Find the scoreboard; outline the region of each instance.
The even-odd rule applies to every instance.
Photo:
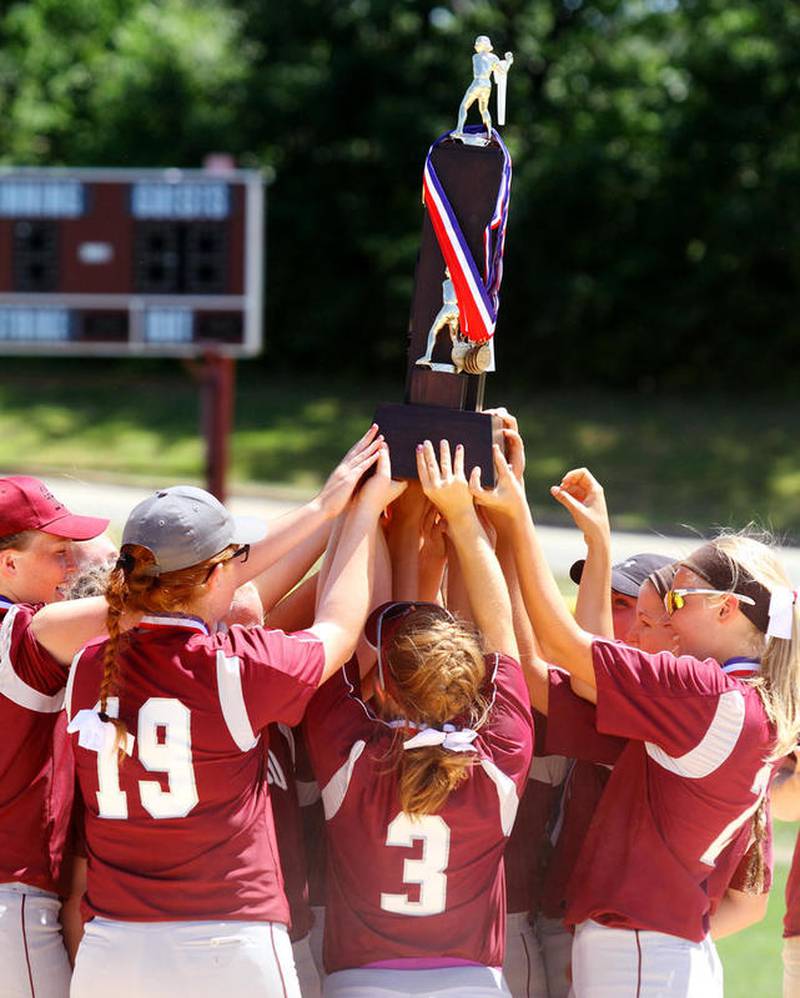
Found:
[[[227,357],[252,356],[261,350],[264,216],[263,178],[259,171],[241,170],[214,171],[165,169],[44,169],[0,167],[0,354],[73,355],[125,355],[190,357],[212,351]]]

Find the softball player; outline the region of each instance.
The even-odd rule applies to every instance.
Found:
[[[118,996],[171,995],[181,988],[201,996],[261,994],[282,997],[299,994],[287,928],[289,912],[278,864],[270,797],[259,775],[262,759],[258,733],[270,723],[297,724],[316,686],[334,673],[351,653],[368,605],[370,556],[380,510],[403,488],[391,482],[386,448],[375,452],[378,468],[347,515],[313,627],[297,634],[235,626],[226,633],[208,633],[225,613],[242,578],[235,565],[247,561],[255,528],[234,520],[210,494],[186,486],[160,491],[136,507],[126,522],[119,561],[109,583],[109,640],[90,643],[73,662],[66,699],[79,782],[86,807],[86,840],[89,863],[86,905],[92,916],[79,949],[71,993],[76,998],[106,991],[108,962],[113,961]],[[146,614],[123,643],[118,638],[117,619],[130,609]],[[256,566],[270,541],[259,541],[254,550]],[[361,473],[350,476],[350,491]]]
[[[392,603],[379,607],[368,620],[367,635],[377,650],[378,683],[391,707],[391,722],[378,718],[360,698],[357,674],[340,674],[319,690],[304,721],[310,756],[322,793],[328,832],[327,916],[325,938],[325,996],[437,995],[454,994],[468,998],[509,994],[502,981],[505,907],[502,857],[530,766],[533,734],[529,700],[520,668],[511,656],[516,652],[509,597],[500,568],[473,507],[463,472],[463,448],[457,448],[452,471],[448,446],[442,444],[440,465],[429,442],[418,453],[419,476],[426,493],[446,518],[488,655],[484,653],[474,634],[436,604]]]
[[[67,670],[31,639],[29,625],[38,605],[56,600],[72,566],[72,543],[102,534],[108,520],[72,515],[36,478],[16,476],[0,479],[0,659],[0,873],[0,994],[5,998],[64,998],[68,992],[70,969],[59,929],[59,896],[66,891],[62,869],[73,791],[73,765],[66,741],[65,723],[61,710]]]
[[[472,483],[476,499],[501,510],[519,556],[518,567],[527,609],[545,653],[569,671],[575,690],[595,705],[598,731],[628,739],[603,796],[573,877],[577,887],[565,917],[577,926],[573,954],[573,981],[577,998],[625,994],[710,996],[722,994],[721,968],[709,935],[707,877],[723,850],[762,807],[775,760],[795,743],[800,726],[796,600],[776,555],[768,547],[743,537],[720,538],[704,546],[680,564],[665,603],[683,655],[650,655],[628,646],[597,639],[581,630],[566,609],[540,550],[525,497],[498,448],[495,455],[499,481],[495,490],[481,490],[477,474]],[[758,678],[741,680],[725,672],[719,665],[744,654],[760,660]],[[586,504],[591,502],[592,484],[584,471],[575,474],[583,483]]]
[[[800,836],[795,847],[785,891],[785,911],[783,923],[783,998],[798,998],[800,994]],[[795,749],[790,761],[787,757],[784,770],[779,773],[772,788],[771,801],[773,816],[783,821],[800,821],[800,772],[798,768],[799,750]]]

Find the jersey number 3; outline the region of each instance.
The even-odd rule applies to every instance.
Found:
[[[412,916],[428,916],[445,912],[447,880],[445,872],[449,861],[450,830],[445,821],[438,815],[426,815],[414,820],[404,812],[400,812],[388,826],[386,846],[409,848],[422,841],[422,852],[420,858],[403,860],[403,883],[419,887],[418,900],[410,900],[407,893],[381,893],[380,908],[391,913]]]
[[[138,714],[136,748],[139,761],[147,771],[166,774],[169,789],[164,790],[159,780],[138,780],[138,788],[142,807],[155,819],[184,817],[199,803],[192,761],[190,718],[190,711],[177,699],[153,697],[144,702]],[[126,819],[128,815],[127,793],[120,788],[118,754],[98,753],[98,786],[97,799],[100,818]],[[109,716],[118,717],[118,698],[109,698],[107,708]]]

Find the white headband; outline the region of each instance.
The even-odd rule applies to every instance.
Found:
[[[469,728],[457,729],[453,724],[443,724],[442,729],[431,727],[421,727],[418,734],[407,740],[403,744],[403,749],[406,750],[432,746],[440,746],[447,751],[458,752],[474,752],[478,750],[471,744],[478,736],[478,732]]]
[[[791,641],[793,630],[794,607],[797,600],[797,591],[784,587],[777,587],[771,591],[768,613],[769,621],[766,633],[767,637],[775,637]]]

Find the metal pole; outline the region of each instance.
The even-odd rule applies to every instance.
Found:
[[[205,355],[200,377],[202,388],[202,424],[206,445],[206,474],[207,490],[216,496],[221,502],[225,502],[229,439],[233,423],[235,388],[235,360],[210,351]]]

